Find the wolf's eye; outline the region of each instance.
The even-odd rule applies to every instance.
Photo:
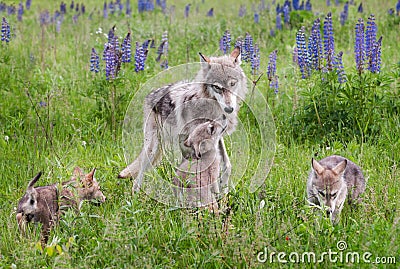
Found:
[[[230,84],[231,87],[234,87],[236,85],[236,81],[231,81]]]
[[[331,195],[332,198],[335,198],[337,194],[337,192],[333,193]]]
[[[222,92],[222,88],[216,85],[212,85],[213,88],[215,92],[220,93]]]
[[[318,191],[318,192],[321,196],[325,197],[325,193],[322,191]]]

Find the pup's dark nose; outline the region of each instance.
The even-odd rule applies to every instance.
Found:
[[[229,114],[233,112],[234,108],[233,110],[233,107],[226,107],[225,106],[224,111]]]

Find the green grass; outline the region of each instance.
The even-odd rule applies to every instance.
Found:
[[[102,4],[90,0],[86,5],[87,14],[80,16],[76,24],[72,23],[72,12],[68,12],[58,34],[53,24],[41,28],[38,21],[39,13],[46,8],[52,13],[58,6],[57,2],[50,8],[34,0],[30,11],[26,11],[21,22],[3,13],[12,27],[13,38],[9,44],[0,43],[0,170],[0,268],[243,268],[282,267],[275,254],[273,263],[256,261],[260,251],[293,253],[337,251],[337,242],[345,241],[348,247],[344,252],[372,253],[371,258],[395,256],[397,264],[386,265],[361,263],[331,262],[327,258],[321,263],[288,263],[289,268],[309,267],[333,268],[357,266],[368,268],[396,268],[400,262],[400,213],[399,209],[400,177],[399,71],[398,36],[399,17],[387,17],[387,8],[395,7],[396,1],[364,1],[364,15],[357,14],[355,6],[350,6],[349,21],[341,28],[338,15],[344,6],[327,8],[324,1],[313,1],[313,9],[322,17],[329,11],[333,12],[336,49],[344,51],[344,64],[347,74],[355,73],[353,50],[354,27],[359,15],[366,19],[373,11],[378,25],[378,37],[383,34],[382,76],[390,76],[389,93],[379,107],[392,107],[391,113],[376,115],[374,137],[348,136],[345,129],[333,130],[321,139],[301,134],[316,126],[303,121],[293,126],[292,121],[306,100],[301,94],[319,78],[315,76],[307,82],[302,81],[299,71],[291,61],[297,29],[303,24],[309,30],[316,15],[310,13],[293,20],[297,23],[270,37],[269,30],[274,27],[275,7],[260,14],[260,24],[253,24],[251,4],[247,3],[247,16],[238,18],[239,1],[227,5],[216,1],[192,1],[191,14],[187,20],[182,16],[186,1],[168,1],[168,6],[175,4],[175,13],[165,17],[159,9],[151,13],[138,14],[133,0],[133,17],[110,15],[108,19],[102,19]],[[104,71],[96,75],[89,72],[90,49],[94,46],[100,53],[106,40],[103,34],[95,34],[99,27],[105,34],[115,24],[120,37],[125,36],[130,26],[134,42],[152,38],[159,44],[163,32],[168,30],[170,47],[168,58],[170,66],[198,61],[198,52],[208,55],[219,55],[218,42],[224,31],[230,29],[233,40],[249,32],[261,48],[261,72],[266,70],[269,53],[278,48],[277,70],[281,88],[276,96],[269,87],[265,74],[256,86],[268,100],[276,127],[276,148],[272,167],[262,186],[252,193],[247,189],[259,148],[252,148],[248,166],[233,164],[233,169],[246,171],[236,187],[219,206],[225,211],[217,217],[205,210],[184,210],[163,205],[142,193],[131,196],[132,180],[116,178],[118,172],[125,167],[121,132],[125,112],[135,93],[161,70],[157,62],[155,50],[150,50],[144,73],[135,73],[133,63],[122,67],[119,78],[111,84],[105,80]],[[100,208],[85,202],[79,215],[68,212],[51,234],[48,246],[42,254],[38,247],[39,227],[32,227],[33,232],[24,237],[19,234],[15,217],[17,203],[24,193],[28,182],[38,171],[44,171],[40,185],[68,180],[77,164],[87,170],[97,166],[97,177],[108,200]],[[325,216],[310,209],[306,204],[306,182],[312,156],[319,159],[332,154],[342,155],[360,165],[368,180],[362,203],[353,209],[345,205],[339,225],[333,226]],[[112,123],[111,86],[116,90],[115,128]],[[210,19],[203,15],[214,6],[215,17]],[[254,130],[255,145],[260,145],[260,135]],[[249,65],[244,64],[245,73],[251,78]],[[47,102],[47,107],[39,107],[39,101]],[[93,11],[92,20],[87,17]]]

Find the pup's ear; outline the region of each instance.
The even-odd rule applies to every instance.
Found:
[[[312,167],[315,172],[320,175],[324,172],[325,168],[319,164],[320,163],[313,158],[312,159]]]
[[[208,63],[209,64],[210,63],[210,59],[206,56],[204,55],[200,52],[199,51],[200,58],[200,62],[203,63]]]
[[[73,172],[73,176],[78,178],[82,176],[84,176],[84,174],[81,168],[77,166],[77,167],[74,168]]]
[[[94,168],[91,172],[84,176],[86,177],[83,178],[84,182],[82,183],[86,184],[87,188],[88,187],[92,186],[94,179],[94,174],[96,170],[96,168]]]
[[[29,183],[28,185],[28,189],[31,188],[33,188],[34,185],[38,180],[41,176],[42,174],[41,170]]]
[[[241,63],[241,58],[240,47],[236,46],[233,51],[232,51],[230,55],[234,60],[234,64],[240,65]]]
[[[345,170],[347,166],[347,159],[344,160],[336,165],[332,170],[336,175],[341,175]]]

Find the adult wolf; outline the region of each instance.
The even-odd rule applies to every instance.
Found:
[[[135,180],[132,191],[138,191],[141,186],[144,174],[152,165],[156,165],[162,156],[162,146],[168,142],[163,137],[167,137],[184,141],[197,125],[217,118],[225,113],[227,120],[227,127],[225,133],[230,134],[235,130],[237,123],[237,116],[240,102],[244,100],[247,92],[247,79],[241,67],[240,48],[236,47],[230,54],[218,57],[207,57],[200,53],[201,67],[194,79],[189,82],[182,81],[153,90],[145,99],[144,108],[144,145],[139,156],[118,175],[121,178],[133,177]],[[220,189],[225,194],[228,190],[228,182],[231,171],[231,165],[225,147],[223,137],[219,142],[219,150],[221,154],[221,170]]]

